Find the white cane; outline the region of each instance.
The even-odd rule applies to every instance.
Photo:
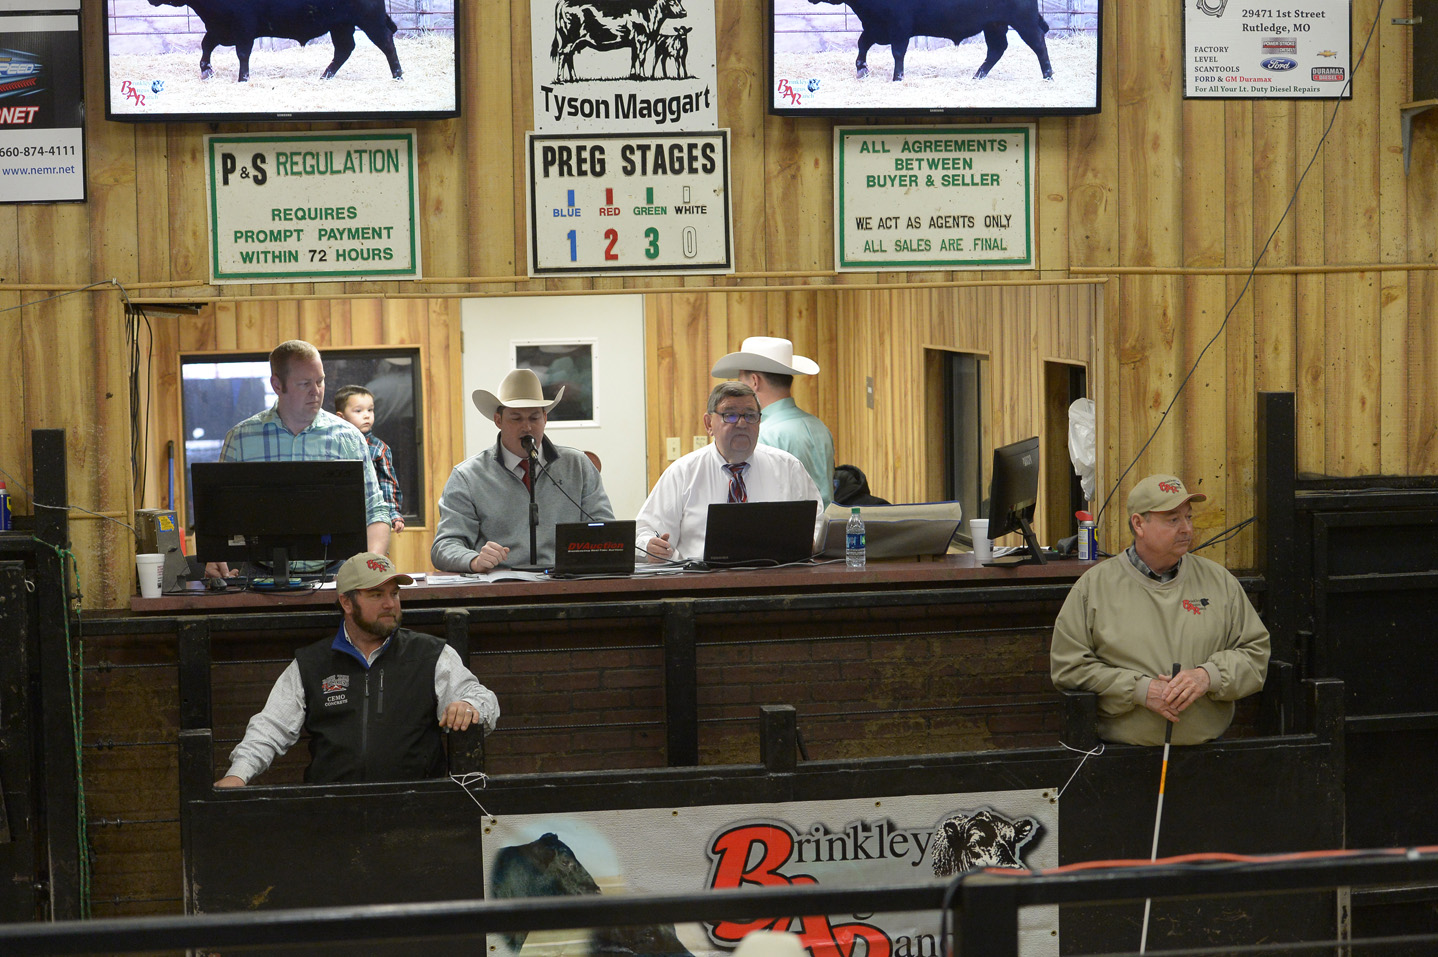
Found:
[[[1170,752],[1173,722],[1169,721],[1166,728],[1154,829],[1150,861],[1156,861],[1160,832],[1167,772]],[[1146,943],[1148,932],[1151,907],[1151,898],[1146,898],[1145,902],[1139,953],[1146,954]],[[1176,678],[1180,670],[1180,663],[1173,663],[1171,678]]]

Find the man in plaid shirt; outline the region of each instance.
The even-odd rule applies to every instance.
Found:
[[[402,497],[389,446],[372,432],[375,414],[373,393],[360,385],[345,385],[337,391],[334,398],[335,412],[360,430],[368,444],[379,484],[385,501],[391,508],[390,524],[395,532],[403,531],[404,525],[402,514]]]
[[[276,394],[276,405],[237,424],[227,434],[219,456],[220,462],[322,460],[363,460],[368,550],[381,555],[388,553],[391,509],[383,497],[364,436],[353,425],[323,409],[324,370],[318,349],[303,340],[290,340],[278,345],[270,355],[271,385]],[[221,563],[210,563],[205,570],[208,577],[227,577],[230,571]]]

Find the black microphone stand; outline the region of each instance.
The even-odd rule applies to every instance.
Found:
[[[538,474],[538,448],[532,436],[524,435],[520,440],[528,455],[529,530],[530,565],[511,567],[517,570],[534,571],[542,571],[543,567],[537,563],[537,530],[539,522],[539,511],[535,497]]]

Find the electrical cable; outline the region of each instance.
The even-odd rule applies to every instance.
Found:
[[[1100,521],[1113,495],[1150,445],[1167,420],[1169,413],[1183,393],[1186,386],[1210,348],[1224,332],[1232,314],[1244,299],[1262,262],[1279,230],[1293,209],[1304,181],[1325,145],[1345,96],[1351,88],[1354,76],[1364,60],[1381,15],[1385,0],[1380,1],[1360,55],[1354,65],[1344,86],[1339,92],[1327,125],[1302,173],[1295,184],[1291,197],[1247,274],[1243,285],[1226,312],[1217,330],[1204,346],[1179,383],[1171,399],[1160,415],[1159,420],[1146,440],[1112,485],[1097,513],[1096,521]]]
[[[1248,526],[1254,524],[1257,516],[1250,516],[1242,521],[1218,532],[1198,546],[1193,547],[1190,551],[1195,552],[1215,544],[1219,544],[1228,541]]]

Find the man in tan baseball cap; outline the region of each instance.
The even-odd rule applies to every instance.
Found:
[[[251,719],[243,739],[231,753],[231,767],[216,787],[243,786],[297,742],[302,729],[309,732],[312,760],[304,775],[309,783],[404,780],[443,776],[446,761],[440,729],[462,731],[477,723],[492,731],[500,714],[496,698],[469,670],[454,649],[439,638],[401,628],[400,586],[414,584],[413,577],[399,572],[388,557],[367,551],[349,558],[336,576],[337,601],[345,617],[337,634],[300,649],[276,683],[263,710]]]
[[[1205,494],[1190,491],[1178,476],[1157,473],[1140,480],[1127,497],[1127,511],[1133,543],[1120,554],[1089,569],[1072,588],[1055,623],[1051,657],[1051,676],[1058,689],[1092,691],[1099,696],[1099,734],[1104,740],[1145,745],[1162,745],[1168,723],[1173,722],[1173,744],[1200,743],[1220,736],[1232,721],[1235,701],[1263,688],[1269,654],[1269,635],[1235,577],[1219,564],[1190,552],[1194,529],[1192,503],[1206,501]]]
[[[552,399],[546,399],[538,375],[530,369],[515,369],[505,377],[496,393],[476,389],[471,396],[475,407],[500,430],[496,443],[454,467],[437,504],[439,517],[430,560],[439,570],[466,573],[489,572],[501,564],[549,567],[554,563],[555,524],[613,520],[614,514],[598,471],[581,450],[554,444],[544,435],[550,411],[563,399],[563,386]],[[530,488],[537,511],[533,555],[530,549]],[[519,553],[511,560],[510,551],[517,548]]]

